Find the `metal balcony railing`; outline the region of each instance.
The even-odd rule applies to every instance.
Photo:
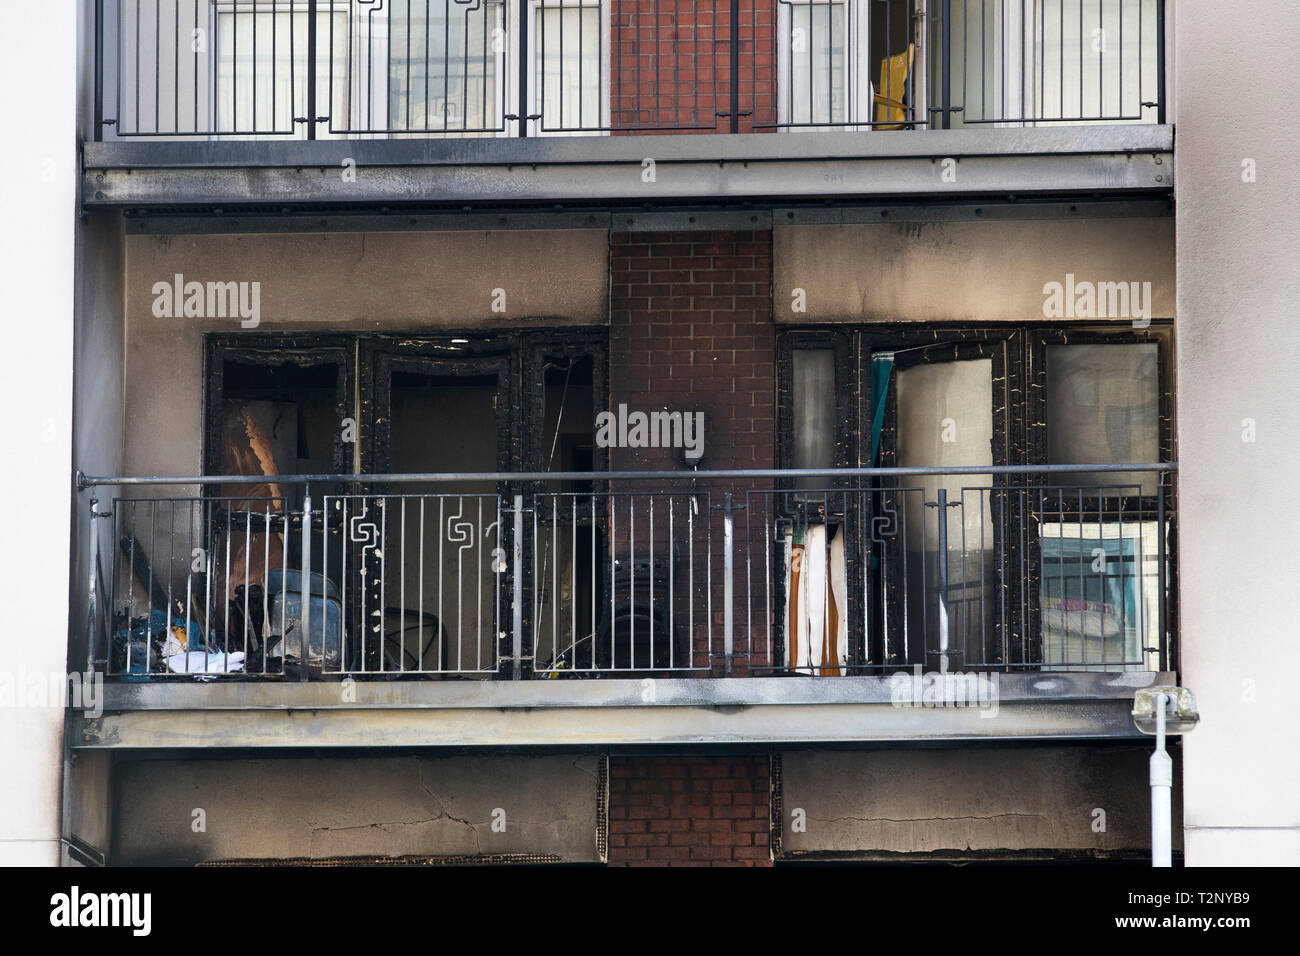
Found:
[[[789,471],[144,478],[81,479],[92,498],[86,655],[88,668],[127,681],[203,679],[419,679],[882,674],[919,666],[929,671],[1166,671],[1175,665],[1170,615],[1173,560],[1173,464]]]
[[[95,128],[98,138],[216,139],[462,137],[855,129],[889,130],[978,125],[1164,122],[1165,0],[95,0]]]

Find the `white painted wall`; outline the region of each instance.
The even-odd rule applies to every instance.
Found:
[[[75,3],[5,4],[5,27],[0,32],[0,89],[5,90],[0,195],[0,317],[5,335],[0,383],[0,407],[6,430],[3,542],[0,552],[0,681],[9,680],[8,695],[0,691],[0,865],[58,863],[63,709],[43,703],[22,678],[35,674],[48,690],[51,678],[64,673],[68,624],[73,348],[74,253],[76,224],[77,10]]]
[[[1176,28],[1179,121],[1176,133],[1177,275],[1182,677],[1196,693],[1203,723],[1184,742],[1185,857],[1189,865],[1300,864],[1300,726],[1294,682],[1300,667],[1300,629],[1294,604],[1300,589],[1300,512],[1293,505],[1292,481],[1300,462],[1300,378],[1295,361],[1300,353],[1300,266],[1300,180],[1296,174],[1300,135],[1293,121],[1300,29],[1300,4],[1237,0],[1228,15],[1218,0],[1181,0]],[[1256,182],[1242,182],[1245,159],[1255,160]],[[1254,442],[1246,440],[1247,418],[1254,422]]]

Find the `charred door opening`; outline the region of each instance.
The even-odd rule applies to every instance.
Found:
[[[301,516],[306,490],[303,484],[277,481],[274,476],[338,473],[350,470],[352,350],[344,340],[327,338],[259,337],[254,345],[242,337],[216,336],[209,338],[205,471],[210,474],[267,477],[266,482],[234,483],[208,489],[200,519],[203,544],[194,560],[202,564],[205,621],[217,647],[244,654],[246,672],[283,673],[291,661],[305,658],[294,628],[301,612]],[[330,619],[313,646],[322,668],[343,666],[343,633],[337,605],[331,601],[338,585],[322,574],[314,592],[322,602],[318,623]],[[342,555],[342,541],[323,536],[317,565],[338,567]]]
[[[556,480],[534,483],[532,516],[527,531],[533,558],[526,569],[533,598],[528,608],[529,629],[536,670],[548,673],[609,667],[611,663],[597,655],[597,632],[608,623],[606,596],[609,588],[608,525],[607,502],[592,480]],[[526,381],[534,400],[529,443],[530,470],[546,472],[589,472],[603,464],[606,456],[594,443],[594,421],[604,399],[603,369],[591,342],[538,341],[525,353]]]
[[[498,481],[465,479],[453,482],[402,483],[353,503],[374,513],[384,547],[370,551],[371,566],[357,603],[364,619],[362,639],[368,649],[383,643],[381,669],[444,676],[484,676],[497,673],[503,615],[509,615],[507,569],[503,558],[509,548]],[[512,352],[505,340],[484,336],[471,341],[459,337],[418,342],[377,342],[366,349],[374,423],[365,457],[366,471],[408,474],[487,474],[510,470],[515,464]]]

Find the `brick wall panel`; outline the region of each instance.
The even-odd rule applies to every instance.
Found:
[[[707,755],[615,756],[610,758],[610,838],[609,861],[611,865],[677,866],[683,864],[761,866],[770,865],[770,805],[768,761],[767,756]]]

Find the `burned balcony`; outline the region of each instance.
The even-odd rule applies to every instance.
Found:
[[[858,195],[937,189],[953,192],[1169,189],[1169,166],[1150,168],[1140,158],[1167,157],[1173,149],[1165,114],[1165,4],[1158,0],[704,0],[243,0],[98,0],[94,142],[87,144],[85,202],[123,205],[335,201],[544,201],[566,197],[623,199],[670,198],[850,191]],[[483,192],[481,174],[415,180],[400,170],[491,167],[501,182]],[[1057,157],[1046,182],[1010,166],[1028,155]],[[969,158],[961,177],[937,180],[935,157]],[[165,177],[196,166],[209,175],[183,189]],[[814,163],[836,167],[793,176],[786,163]],[[642,178],[646,156],[665,166],[659,177]],[[340,180],[339,167],[386,172]],[[266,168],[251,192],[244,167]]]
[[[1031,673],[1168,672],[1175,662],[1169,614],[1173,560],[1171,465],[1125,465],[665,473],[578,473],[94,479],[92,552],[101,557],[92,581],[86,666],[118,682],[362,682],[539,679],[798,677],[818,681],[910,671]]]

